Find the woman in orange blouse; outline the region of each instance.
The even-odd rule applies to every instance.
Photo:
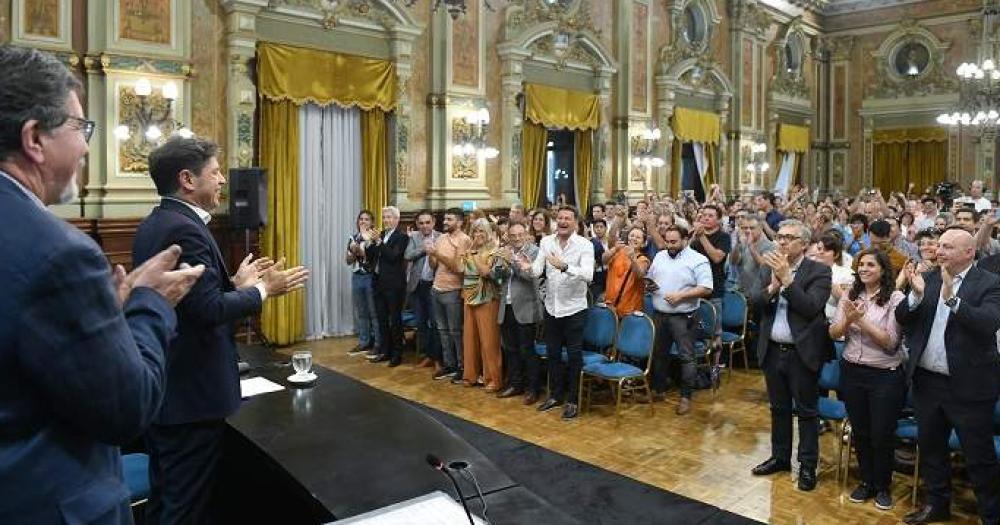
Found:
[[[642,250],[646,243],[646,235],[643,229],[636,226],[627,230],[627,243],[619,239],[614,247],[604,253],[602,259],[607,266],[607,272],[605,294],[605,302],[615,311],[619,318],[632,312],[642,309],[645,286],[644,278],[650,263],[649,258],[642,254]]]

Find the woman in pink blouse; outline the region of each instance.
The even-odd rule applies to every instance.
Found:
[[[845,403],[851,425],[861,473],[861,484],[848,496],[852,502],[860,503],[874,498],[876,508],[889,511],[893,505],[890,487],[893,464],[894,430],[905,399],[904,355],[900,350],[900,328],[895,319],[894,309],[905,298],[901,292],[896,291],[890,262],[885,252],[867,248],[855,256],[858,266],[853,288],[842,296],[829,330],[831,338],[845,337],[846,343],[840,365],[841,370],[839,396]]]

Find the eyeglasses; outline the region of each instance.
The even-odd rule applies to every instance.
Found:
[[[802,239],[800,236],[787,234],[779,234],[775,236],[775,240],[779,242],[790,242]]]
[[[86,142],[89,142],[96,128],[96,122],[72,116],[68,116],[67,120],[75,123],[75,128],[82,133]]]

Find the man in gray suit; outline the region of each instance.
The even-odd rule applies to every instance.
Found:
[[[434,272],[426,252],[425,245],[436,242],[441,233],[434,230],[435,219],[431,211],[423,210],[416,217],[417,231],[411,232],[409,243],[404,253],[404,258],[409,264],[406,287],[407,295],[407,303],[416,316],[418,346],[424,357],[418,366],[423,367],[435,366],[436,372],[442,369],[441,345],[434,317],[431,291],[434,278]]]
[[[509,245],[502,251],[504,260],[500,260],[493,270],[495,279],[500,283],[500,305],[498,321],[501,326],[501,337],[508,373],[508,387],[497,395],[502,399],[524,394],[524,404],[530,405],[536,402],[540,394],[540,363],[534,348],[536,325],[542,318],[538,279],[529,272],[522,271],[516,263],[522,261],[533,262],[538,252],[538,247],[526,241],[529,236],[526,223],[522,221],[511,221],[508,230]]]

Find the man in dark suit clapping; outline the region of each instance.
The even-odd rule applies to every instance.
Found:
[[[68,523],[115,524],[131,522],[128,492],[123,479],[119,447],[139,436],[154,418],[163,398],[166,347],[177,323],[173,309],[206,268],[199,266],[174,271],[181,250],[171,245],[128,275],[120,265],[112,272],[103,253],[90,237],[47,210],[48,205],[65,204],[76,198],[76,175],[86,154],[94,123],[86,120],[79,100],[80,82],[53,56],[31,49],[0,45],[0,199],[0,265],[6,274],[0,301],[0,523]]]
[[[758,347],[759,363],[764,372],[770,404],[772,453],[770,458],[753,469],[753,475],[764,475],[790,470],[792,439],[792,412],[794,400],[798,418],[799,440],[797,457],[800,465],[797,487],[808,492],[815,488],[818,457],[818,425],[817,414],[819,369],[833,354],[824,308],[831,292],[832,276],[830,268],[802,256],[811,238],[810,229],[798,220],[782,221],[775,237],[779,249],[765,254],[760,283],[770,283],[753,292],[755,308],[762,314]]]
[[[376,310],[383,339],[382,354],[370,360],[374,362],[389,361],[388,367],[395,367],[401,363],[403,342],[402,311],[406,293],[406,261],[404,257],[409,241],[407,234],[397,228],[400,215],[398,208],[390,205],[382,209],[383,230],[367,248],[366,257],[374,263]]]
[[[961,229],[949,229],[940,237],[937,255],[938,268],[922,275],[907,267],[911,293],[896,309],[896,318],[901,325],[910,354],[906,371],[912,381],[913,395],[918,424],[918,442],[920,450],[920,470],[927,490],[928,500],[925,505],[905,517],[903,521],[912,524],[946,521],[950,516],[950,484],[951,476],[948,440],[953,427],[956,431],[966,462],[966,468],[976,495],[979,514],[984,524],[993,525],[1000,523],[1000,469],[993,440],[993,413],[1000,391],[1000,356],[997,352],[996,332],[1000,327],[1000,278],[974,266],[975,242],[971,234]]]
[[[240,388],[233,323],[243,318],[258,313],[267,298],[279,296],[302,287],[309,274],[302,266],[285,270],[283,260],[273,264],[267,257],[255,260],[248,254],[234,276],[230,277],[221,252],[207,225],[211,218],[210,211],[218,206],[224,180],[216,156],[218,147],[208,140],[172,138],[149,155],[149,170],[162,200],[137,229],[133,253],[134,264],[140,264],[165,246],[176,244],[183,248],[182,262],[204,265],[205,271],[190,293],[177,307],[178,329],[167,354],[167,390],[159,416],[148,432],[146,441],[149,450],[151,493],[147,514],[149,523],[199,523],[205,519],[226,418],[237,410],[240,402]]]

